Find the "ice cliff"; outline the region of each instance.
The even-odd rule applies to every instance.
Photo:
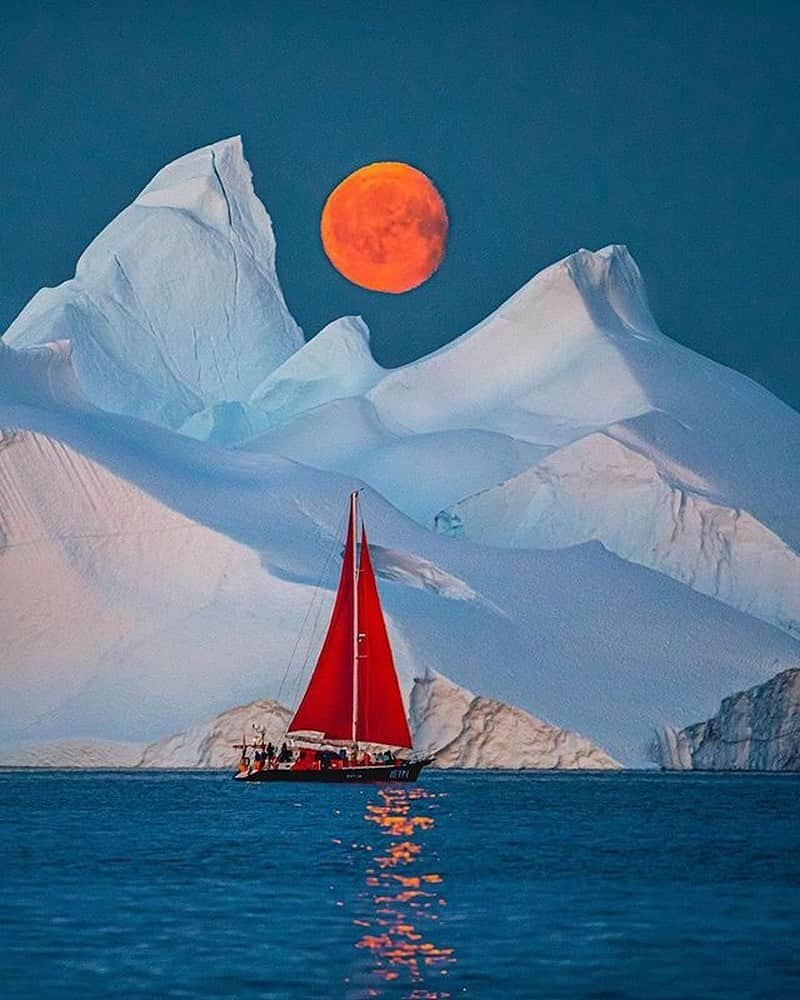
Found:
[[[773,770],[800,771],[800,668],[782,672],[767,682],[724,698],[717,714],[711,718],[679,730],[667,726],[658,732],[653,748],[655,761],[668,770]]]

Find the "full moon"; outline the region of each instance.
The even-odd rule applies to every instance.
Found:
[[[442,197],[426,175],[407,164],[399,162],[377,162],[358,169],[343,180],[329,195],[321,215],[321,236],[324,249],[333,266],[351,282],[370,290],[398,294],[414,288],[426,281],[438,268],[444,256],[448,225],[446,210]]]

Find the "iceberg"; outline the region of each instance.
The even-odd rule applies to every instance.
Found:
[[[409,697],[411,730],[416,750],[434,754],[436,768],[455,768],[615,769],[621,766],[602,750],[581,737],[542,722],[516,708],[473,695],[440,675],[431,673],[424,677],[415,679]],[[232,709],[145,748],[136,767],[196,767],[233,769],[240,754],[232,745],[263,730],[263,739],[277,745],[284,736],[292,712],[273,701],[261,700]]]
[[[585,759],[583,738],[625,764],[643,763],[651,728],[708,717],[725,692],[751,686],[798,665],[797,554],[800,543],[800,417],[750,380],[686,350],[658,331],[637,266],[623,246],[579,251],[541,272],[482,323],[430,356],[389,372],[373,361],[364,320],[344,316],[305,343],[279,292],[271,227],[236,138],[209,146],[168,165],[86,251],[71,282],[37,294],[0,343],[0,740],[101,739],[149,744],[256,698],[291,705],[328,613],[338,560],[342,498],[355,486],[363,490],[404,697],[410,698],[416,677],[440,676],[468,695],[452,696],[447,745],[457,761],[501,759],[481,743],[490,726],[530,741],[532,759]],[[546,726],[584,735],[559,742]]]
[[[672,727],[665,727],[657,733],[653,746],[653,760],[667,770],[739,770],[800,771],[800,668],[782,672],[764,683],[726,697],[715,715],[709,719],[689,726],[679,731]]]
[[[416,748],[435,754],[435,766],[441,768],[513,769],[617,769],[621,765],[606,753],[578,734],[549,724],[517,708],[486,697],[477,696],[430,670],[425,677],[416,680],[410,696],[412,729]]]
[[[275,272],[275,242],[269,217],[254,192],[250,172],[238,136],[192,152],[160,170],[129,207],[113,220],[79,258],[74,279],[39,292],[6,331],[5,340],[10,346],[23,347],[62,340],[72,341],[75,374],[87,399],[102,409],[141,417],[169,427],[180,427],[191,415],[216,403],[243,400],[268,375],[303,344],[302,334],[287,309]]]
[[[261,697],[293,706],[322,637],[339,568],[341,501],[354,482],[285,460],[220,449],[128,418],[61,407],[15,410],[0,403],[0,426],[16,425],[0,448],[0,685],[0,740],[95,738],[148,743],[226,709]],[[459,685],[579,732],[623,763],[642,762],[652,726],[700,717],[726,690],[757,682],[797,664],[797,642],[781,631],[591,544],[555,551],[488,549],[465,540],[453,541],[419,527],[367,488],[363,493],[401,686],[407,698],[415,678],[432,669]]]
[[[258,700],[251,703],[235,707],[194,725],[185,731],[164,738],[145,747],[135,765],[144,768],[213,768],[233,771],[241,752],[232,745],[256,739],[253,727],[257,726],[265,741],[279,745],[284,736],[292,714],[288,709],[271,700]]]

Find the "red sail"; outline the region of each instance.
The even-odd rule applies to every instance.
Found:
[[[288,732],[309,731],[323,732],[331,740],[352,740],[353,688],[353,631],[354,595],[353,572],[355,539],[353,518],[350,517],[341,575],[329,627],[316,666],[304,696],[288,728]]]
[[[358,694],[357,737],[359,741],[411,749],[412,743],[380,602],[365,531],[362,525],[360,561],[358,580]]]

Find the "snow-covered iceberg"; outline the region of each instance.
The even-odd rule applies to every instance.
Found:
[[[798,665],[796,554],[800,545],[800,417],[750,380],[684,349],[657,330],[636,264],[621,246],[578,252],[544,270],[481,324],[430,356],[388,373],[373,362],[365,323],[353,317],[335,321],[305,345],[277,286],[271,225],[254,192],[238,139],[201,149],[167,167],[87,250],[72,281],[36,296],[0,343],[0,739],[96,737],[146,743],[259,697],[292,704],[328,613],[339,555],[338,533],[347,490],[366,483],[364,498],[404,694],[430,669],[489,700],[479,718],[518,725],[490,707],[499,701],[581,733],[625,763],[642,762],[651,727],[708,716],[723,695]],[[299,644],[299,663],[289,657],[306,623],[317,627]]]

